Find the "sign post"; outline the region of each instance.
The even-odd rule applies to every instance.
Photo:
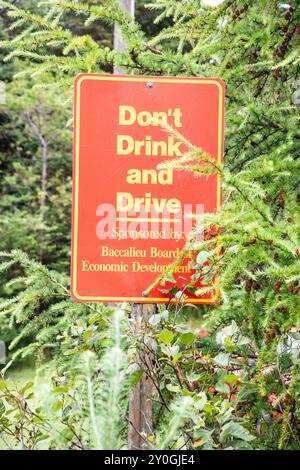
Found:
[[[130,391],[128,421],[129,419],[128,434],[128,446],[129,450],[139,449],[143,447],[142,434],[148,435],[152,435],[152,404],[151,399],[152,389],[152,385],[150,381],[146,382],[144,376],[137,385]],[[134,335],[137,335],[142,325],[143,321],[147,321],[151,314],[155,312],[156,306],[151,304],[147,306],[140,304],[133,304],[131,310],[132,330]],[[122,38],[119,26],[115,23],[114,30],[114,51],[122,52],[126,51],[126,47]],[[135,0],[118,0],[133,18],[135,11]],[[114,74],[120,74],[124,71],[119,67],[114,65]]]
[[[126,51],[126,47],[122,38],[121,32],[119,26],[115,23],[114,30],[114,50],[115,50],[119,52],[124,52]],[[118,0],[121,5],[125,8],[132,17],[134,17],[135,9],[135,0]],[[118,74],[122,73],[122,69],[118,66],[114,66],[114,74]]]

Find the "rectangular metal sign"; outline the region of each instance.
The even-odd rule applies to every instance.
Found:
[[[73,200],[71,290],[73,298],[79,301],[166,303],[170,301],[168,287],[176,285],[183,290],[195,272],[193,268],[192,253],[174,268],[174,281],[155,284],[155,280],[161,276],[178,256],[195,221],[190,214],[214,213],[221,206],[221,176],[217,175],[195,177],[191,172],[171,168],[159,169],[158,165],[163,162],[179,158],[189,149],[176,135],[176,131],[194,145],[201,148],[221,164],[223,152],[224,100],[224,83],[218,79],[203,78],[123,76],[84,74],[77,77],[75,84],[75,102]],[[194,304],[215,302],[219,292],[198,297],[186,291],[185,302]],[[175,133],[166,130],[165,124],[172,127]]]

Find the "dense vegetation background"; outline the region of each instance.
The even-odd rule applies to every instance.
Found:
[[[135,22],[112,0],[34,2],[30,0],[0,1],[0,79],[6,83],[6,99],[0,106],[1,238],[0,337],[9,347],[0,385],[0,439],[4,448],[125,449],[129,390],[146,375],[153,385],[153,424],[151,432],[142,435],[144,447],[167,448],[262,449],[299,449],[300,413],[299,228],[299,96],[300,8],[298,2],[226,0],[216,8],[203,6],[200,0],[168,0],[138,1]],[[74,77],[80,72],[109,73],[116,64],[129,73],[149,75],[215,76],[226,82],[225,168],[214,168],[192,144],[188,155],[167,164],[175,168],[186,168],[198,174],[222,172],[224,185],[224,205],[219,214],[206,217],[206,239],[198,246],[213,262],[213,273],[207,273],[199,257],[199,269],[203,276],[220,274],[221,300],[216,306],[188,308],[179,303],[174,307],[161,307],[136,336],[132,335],[130,314],[126,305],[119,309],[100,304],[78,304],[69,298],[72,126],[72,91]],[[35,381],[13,385],[13,370],[25,362],[36,364]],[[129,52],[121,54],[113,50],[113,26],[116,22],[120,27]],[[218,234],[222,249],[222,258],[216,257],[215,238]],[[166,285],[172,294],[179,290],[170,276]],[[151,363],[144,358],[151,354]]]

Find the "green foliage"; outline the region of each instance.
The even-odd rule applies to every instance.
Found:
[[[106,449],[120,449],[124,445],[122,441],[122,434],[126,420],[128,390],[129,386],[128,379],[128,361],[126,353],[124,350],[124,333],[122,330],[122,322],[124,314],[123,310],[116,310],[113,317],[111,326],[106,337],[105,350],[97,367],[92,365],[93,359],[89,353],[85,353],[83,368],[85,375],[87,386],[87,391],[89,406],[89,415],[91,419],[91,447],[95,449],[105,450]],[[93,377],[93,368],[99,371],[94,379]],[[101,383],[97,383],[97,376],[99,381]]]
[[[58,96],[49,91],[33,90],[31,81],[22,80],[8,86],[6,96],[7,119],[8,123],[6,128],[9,135],[11,151],[7,152],[7,146],[3,153],[3,169],[1,191],[1,229],[7,235],[0,242],[1,249],[23,249],[50,265],[55,264],[56,269],[66,268],[69,254],[68,246],[70,239],[69,230],[70,210],[71,206],[69,195],[71,188],[71,157],[69,152],[71,144],[71,130],[64,127],[69,115],[63,94]],[[12,126],[15,130],[12,135]],[[27,233],[26,239],[23,233]]]
[[[83,339],[86,351],[76,352],[72,351],[74,376],[65,365],[60,368],[60,376],[55,375],[48,365],[45,371],[40,373],[38,379],[43,382],[41,393],[43,397],[36,397],[32,381],[16,388],[9,380],[0,379],[0,438],[7,448],[27,450],[40,449],[118,449],[124,446],[124,429],[126,422],[128,380],[129,372],[126,353],[127,343],[124,334],[126,323],[123,310],[116,310],[111,320],[104,329],[103,323],[90,316],[90,322],[93,326],[93,332],[99,334],[98,341],[102,346],[90,349],[90,340],[89,329],[84,330]],[[49,373],[52,374],[52,381],[48,382]],[[66,348],[65,354],[70,354]]]
[[[177,448],[184,444],[199,449],[251,448],[250,442],[256,438],[244,427],[251,425],[245,414],[249,405],[241,402],[239,391],[247,387],[253,374],[255,367],[248,368],[246,361],[252,348],[249,344],[250,340],[241,335],[237,325],[233,323],[217,333],[213,345],[208,346],[207,341],[186,325],[174,322],[174,315],[170,311],[168,317],[165,313],[158,323],[141,331],[137,341],[141,349],[151,350],[150,354],[155,358],[150,368],[144,362],[145,372],[153,382],[158,393],[158,398],[155,413],[156,425],[158,430],[153,439],[158,448]],[[170,333],[167,338],[166,332]]]
[[[55,352],[58,345],[57,336],[67,331],[72,324],[76,330],[76,321],[84,321],[89,311],[99,315],[107,310],[104,305],[92,306],[85,304],[77,304],[69,298],[69,276],[55,271],[51,271],[40,263],[30,260],[26,254],[14,249],[11,253],[1,253],[2,260],[1,270],[7,270],[17,264],[22,267],[22,276],[11,280],[6,287],[11,289],[13,284],[18,292],[15,296],[3,300],[0,307],[1,318],[7,318],[10,327],[22,325],[21,329],[10,345],[10,349],[15,348],[24,339],[31,339],[27,345],[17,349],[13,357],[20,356],[24,357],[34,353],[52,350]]]

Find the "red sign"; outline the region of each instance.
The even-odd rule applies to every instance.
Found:
[[[72,297],[78,301],[167,303],[170,299],[165,287],[155,281],[163,275],[178,256],[195,221],[190,214],[213,213],[221,206],[221,181],[218,175],[194,177],[192,173],[185,170],[157,167],[163,162],[180,158],[187,149],[186,145],[163,126],[168,125],[194,145],[202,148],[221,164],[223,151],[224,99],[224,86],[222,80],[203,78],[120,76],[84,74],[77,77],[75,84],[75,115],[73,195],[72,254]],[[192,249],[189,256],[179,265],[173,267],[173,274],[177,284],[182,288],[189,283],[194,273]],[[215,296],[207,294],[200,298],[188,293],[185,303],[214,303],[219,295],[215,288]]]

